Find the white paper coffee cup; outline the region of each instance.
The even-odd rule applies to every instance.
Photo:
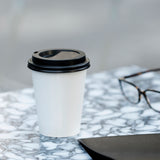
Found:
[[[90,65],[89,59],[86,57],[84,52],[76,50],[60,49],[56,49],[54,50],[46,50],[35,52],[32,57],[28,62],[28,66],[32,71],[33,83],[35,91],[36,104],[37,108],[38,118],[40,133],[47,136],[56,137],[62,137],[73,136],[79,133],[80,129],[81,117],[83,101],[84,91],[84,86],[86,74],[86,70]]]

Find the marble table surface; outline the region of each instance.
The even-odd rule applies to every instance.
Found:
[[[117,78],[126,75],[136,72],[142,71],[143,69],[137,66],[131,66],[129,67],[125,67],[110,71],[106,71],[94,74],[87,77],[86,81],[85,94],[81,127],[81,131],[77,136],[65,138],[56,138],[46,137],[39,134],[39,128],[37,124],[37,119],[35,102],[34,97],[34,92],[32,88],[27,88],[22,90],[11,92],[6,92],[0,93],[0,160],[60,160],[64,159],[71,160],[91,160],[90,156],[85,151],[77,142],[77,138],[98,137],[107,136],[128,135],[139,134],[156,133],[160,133],[160,114],[155,112],[149,108],[144,100],[138,105],[130,104],[121,94]],[[144,89],[147,88],[158,88],[160,85],[160,75],[157,73],[149,73],[135,78],[135,82]]]

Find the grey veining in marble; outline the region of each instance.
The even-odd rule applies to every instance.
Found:
[[[0,160],[60,160],[64,159],[71,160],[88,160],[92,159],[88,155],[78,143],[77,140],[79,138],[109,136],[154,133],[160,133],[160,115],[149,108],[144,100],[138,105],[134,105],[125,100],[120,91],[117,79],[118,77],[143,70],[136,66],[122,68],[109,72],[103,72],[92,75],[87,78],[86,83],[85,96],[80,135],[67,138],[52,138],[39,135],[39,129],[37,123],[37,119],[34,96],[33,95],[33,89],[29,88],[15,92],[10,92],[0,93]],[[143,88],[160,88],[160,76],[156,73],[148,73],[148,74],[134,78],[134,81]]]

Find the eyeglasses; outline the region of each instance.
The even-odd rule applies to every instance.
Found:
[[[145,71],[133,74],[119,78],[120,90],[121,88],[122,93],[128,101],[134,104],[138,104],[140,101],[142,96],[144,96],[145,99],[150,108],[154,110],[155,111],[160,113],[160,91],[155,90],[151,89],[147,89],[143,91],[133,83],[129,81],[126,80],[126,79],[137,76],[141,75],[145,73],[157,71],[160,71],[160,68],[155,69],[147,70]]]

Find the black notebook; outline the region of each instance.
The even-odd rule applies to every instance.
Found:
[[[105,137],[92,138],[80,139],[78,140],[79,142],[92,158],[94,160],[160,160],[160,134],[148,134],[144,135],[137,135],[125,136]]]

